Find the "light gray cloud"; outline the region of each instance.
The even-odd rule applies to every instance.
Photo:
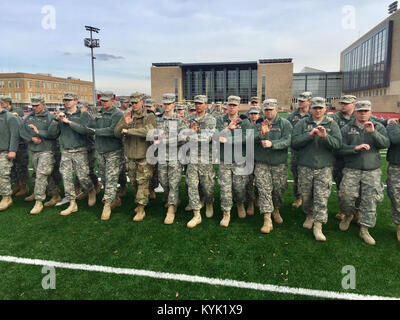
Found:
[[[121,60],[125,59],[124,57],[120,56],[116,56],[112,54],[99,53],[95,53],[97,54],[94,54],[95,58],[101,61],[116,60]],[[89,53],[88,56],[90,55]]]

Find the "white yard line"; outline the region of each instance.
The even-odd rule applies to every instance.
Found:
[[[170,280],[213,285],[217,285],[262,291],[286,294],[299,295],[331,299],[356,300],[400,300],[396,298],[379,296],[364,295],[319,290],[315,290],[300,288],[295,288],[256,283],[247,282],[232,280],[195,276],[182,274],[176,274],[135,269],[107,267],[106,266],[66,263],[54,261],[50,261],[35,259],[22,258],[7,256],[0,256],[0,261],[14,263],[31,265],[46,266],[58,268],[96,272],[100,272],[113,274],[137,276],[148,277],[158,279]]]

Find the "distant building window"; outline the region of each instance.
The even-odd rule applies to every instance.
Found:
[[[55,83],[53,83],[53,89],[55,90],[57,88],[57,84]]]
[[[35,81],[35,86],[36,88],[40,88],[40,82],[39,81]]]
[[[21,101],[21,93],[19,92],[15,92],[15,97],[16,101]]]
[[[178,79],[176,78],[174,78],[174,86],[176,101],[178,101]]]
[[[0,80],[0,88],[4,88],[5,86],[4,80]]]
[[[12,81],[9,80],[8,83],[8,88],[12,88]]]
[[[22,86],[20,84],[20,80],[15,80],[15,88],[19,88]]]
[[[51,83],[49,82],[47,82],[47,89],[50,90],[51,90]],[[50,100],[50,99],[49,98],[49,100]]]
[[[266,76],[262,76],[262,81],[261,94],[262,100],[263,102],[266,98]]]

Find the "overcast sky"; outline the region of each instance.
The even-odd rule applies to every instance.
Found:
[[[386,7],[395,0],[356,0],[352,1],[300,0],[273,1],[265,0],[150,0],[143,1],[127,0],[102,1],[82,0],[58,1],[54,0],[14,0],[1,3],[0,33],[2,41],[0,47],[0,72],[50,73],[54,76],[65,77],[69,76],[91,81],[90,49],[83,46],[83,39],[89,35],[84,26],[89,25],[101,28],[100,33],[96,35],[100,40],[101,47],[95,50],[96,85],[98,90],[112,90],[121,96],[136,91],[150,93],[150,70],[152,62],[204,62],[255,61],[260,59],[293,58],[295,73],[307,66],[328,71],[338,71],[340,67],[340,52],[388,16]],[[350,10],[348,6],[354,7],[354,16]]]

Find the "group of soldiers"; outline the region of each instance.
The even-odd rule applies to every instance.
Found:
[[[368,231],[376,225],[376,206],[384,198],[384,188],[381,179],[381,149],[388,149],[387,159],[389,163],[387,184],[388,194],[391,200],[393,221],[397,226],[397,239],[400,243],[400,125],[398,119],[383,120],[373,116],[371,103],[349,95],[343,96],[340,101],[341,111],[328,115],[325,99],[304,91],[298,98],[298,108],[285,119],[279,116],[277,99],[267,99],[261,104],[256,96],[251,99],[251,106],[247,114],[240,114],[240,97],[230,95],[226,103],[218,102],[209,109],[207,96],[199,95],[194,98],[194,104],[177,103],[175,94],[163,94],[161,108],[150,98],[146,99],[139,92],[120,100],[120,107],[116,106],[113,92],[106,92],[101,95],[101,111],[79,100],[76,94],[66,93],[63,100],[66,111],[48,112],[44,98],[39,95],[31,98],[33,112],[25,116],[22,110],[13,107],[10,97],[0,97],[0,193],[2,197],[0,212],[13,205],[13,198],[28,194],[28,151],[30,151],[33,170],[32,181],[33,193],[24,200],[36,202],[29,214],[37,215],[46,207],[55,205],[61,201],[60,188],[61,178],[69,206],[59,213],[64,216],[78,211],[77,200],[88,199],[88,206],[95,206],[97,195],[104,185],[102,220],[110,219],[112,209],[121,206],[121,199],[126,193],[128,176],[133,189],[136,206],[133,221],[143,221],[146,214],[145,209],[151,199],[156,199],[155,190],[160,183],[164,191],[163,200],[167,209],[164,224],[173,224],[180,203],[178,191],[184,174],[189,202],[184,211],[193,211],[193,216],[186,226],[192,229],[202,222],[201,210],[205,206],[205,217],[213,218],[215,181],[219,184],[222,216],[221,227],[229,227],[232,208],[236,204],[239,219],[254,215],[256,206],[265,219],[260,231],[267,235],[273,231],[272,219],[276,224],[284,223],[280,211],[288,184],[288,151],[291,150],[290,167],[294,177],[294,208],[302,207],[305,217],[304,228],[312,230],[316,241],[327,241],[321,227],[328,222],[328,204],[333,178],[337,185],[340,212],[336,217],[341,220],[339,229],[346,232],[353,221],[360,226],[360,236],[367,244],[374,245],[375,241]],[[101,184],[95,171],[96,158]],[[240,147],[240,157],[231,150]],[[253,164],[249,170],[249,155]],[[44,203],[47,195],[52,198]]]

